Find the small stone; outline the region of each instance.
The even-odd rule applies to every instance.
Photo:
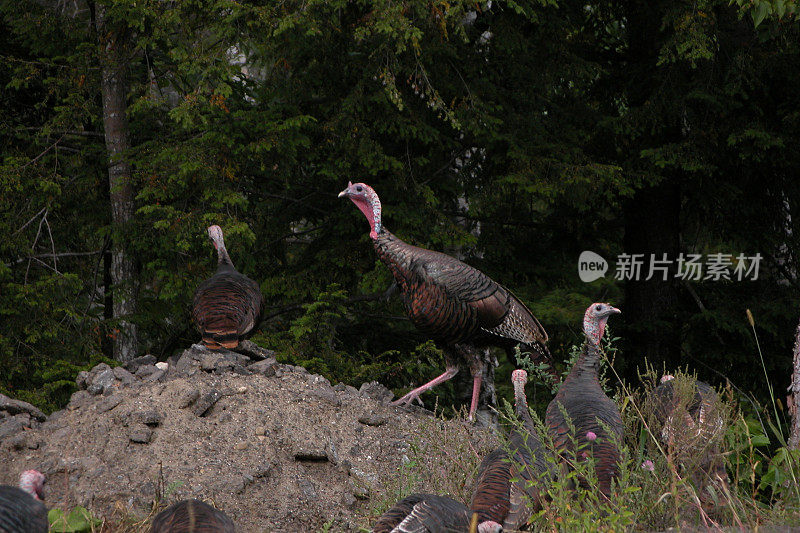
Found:
[[[306,499],[313,500],[318,499],[318,494],[312,482],[308,478],[304,477],[300,477],[298,480],[298,485]]]
[[[354,495],[348,492],[345,492],[342,496],[341,500],[343,505],[348,508],[352,508],[357,502],[357,500],[354,496]]]
[[[328,460],[328,455],[324,448],[318,447],[309,443],[302,444],[298,444],[293,453],[295,461],[323,462]]]
[[[135,374],[141,366],[152,365],[156,363],[157,359],[153,354],[148,354],[133,359],[127,362],[123,365],[127,370]]]
[[[154,365],[159,369],[165,371],[167,371],[169,367],[169,364],[166,362],[158,362]]]
[[[111,368],[108,364],[104,363],[98,363],[100,364],[94,366],[89,372],[93,377],[99,374],[104,371],[109,370],[111,370]]]
[[[124,386],[133,383],[135,379],[134,375],[123,367],[122,366],[113,368],[113,373],[116,379],[120,380]]]
[[[370,500],[370,491],[368,487],[359,483],[353,483],[351,491],[354,497],[359,500]]]
[[[154,365],[140,365],[135,372],[135,376],[141,379],[143,379],[159,371],[159,369]]]
[[[374,380],[373,382],[363,383],[359,390],[360,395],[366,397],[370,398],[381,403],[387,403],[395,396],[392,392],[384,386]]]
[[[146,444],[150,442],[153,434],[153,430],[145,426],[133,428],[129,434],[130,442]]]
[[[236,393],[240,394],[244,394],[248,392],[248,388],[245,386],[240,386],[236,388]]]
[[[339,408],[342,404],[341,399],[331,390],[312,390],[314,389],[308,391],[308,396],[322,400],[327,402]]]
[[[79,390],[81,391],[77,391],[71,395],[69,404],[68,404],[67,408],[72,411],[76,410],[84,406],[88,400],[90,396],[88,392],[84,390]]]
[[[241,353],[253,359],[265,359],[274,358],[275,352],[271,350],[264,349],[253,342],[248,340],[245,340],[240,342],[236,350]]]
[[[358,421],[363,424],[370,426],[375,426],[375,427],[383,425],[388,421],[387,417],[373,413],[367,413],[359,417]]]
[[[156,427],[160,425],[163,419],[163,415],[155,410],[147,410],[149,411],[138,412],[135,416],[136,420],[148,426],[152,427]]]
[[[377,476],[373,474],[369,474],[359,469],[355,468],[350,468],[350,475],[357,480],[360,484],[365,485],[373,485],[377,484],[378,480]]]
[[[86,371],[80,371],[76,378],[76,384],[79,389],[86,389],[89,385],[90,374]]]
[[[200,391],[197,389],[190,389],[182,393],[177,402],[177,406],[181,409],[187,408],[195,402],[200,396]]]
[[[24,427],[23,423],[15,418],[6,418],[0,425],[0,440],[23,431]]]
[[[156,369],[156,371],[149,375],[145,377],[143,381],[148,382],[155,382],[161,380],[166,374],[165,370]]]
[[[247,367],[251,372],[258,373],[263,375],[269,377],[275,376],[277,368],[277,361],[273,358],[269,358],[252,364]]]
[[[124,400],[120,394],[116,394],[105,398],[96,404],[95,409],[97,413],[105,413],[112,410],[118,406]]]
[[[92,383],[88,388],[89,393],[95,395],[103,393],[112,387],[115,379],[114,374],[110,367],[103,370],[92,379]]]
[[[244,441],[242,441],[234,444],[234,449],[240,451],[246,450],[248,447],[248,442]]]
[[[273,465],[266,463],[262,463],[253,470],[252,475],[255,478],[263,478],[269,476],[273,469]]]
[[[21,450],[27,446],[27,441],[26,436],[24,433],[25,432],[14,435],[8,439],[9,446],[14,450]]]
[[[258,436],[264,436],[266,433],[266,428],[263,426],[259,426],[255,428],[255,435]]]
[[[192,410],[195,415],[199,417],[205,416],[212,406],[220,399],[221,395],[219,391],[213,388],[211,391],[201,396],[196,402]]]
[[[201,353],[199,358],[200,362],[200,366],[202,370],[210,372],[214,370],[222,357],[222,355],[218,353]]]

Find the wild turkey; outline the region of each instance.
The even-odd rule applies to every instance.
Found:
[[[468,363],[473,379],[470,419],[474,417],[478,402],[483,376],[487,362],[478,347],[496,345],[510,350],[520,342],[534,354],[535,361],[549,361],[550,357],[545,345],[548,338],[544,329],[527,307],[508,290],[478,270],[450,256],[410,245],[400,240],[382,226],[380,199],[372,188],[362,183],[350,184],[338,196],[350,198],[366,217],[370,225],[370,236],[379,257],[390,269],[402,294],[405,309],[412,323],[420,330],[442,345],[446,355],[446,371],[435,379],[413,390],[393,403],[397,405],[410,404],[425,391],[453,377],[458,371],[458,364],[464,360]]]
[[[428,494],[412,494],[399,502],[380,517],[373,527],[372,533],[465,533],[469,531],[471,519],[473,513],[462,504],[448,497]],[[487,522],[478,524],[478,533],[498,533],[502,530],[498,523]]]
[[[218,253],[218,265],[216,273],[210,278],[201,283],[194,295],[193,306],[193,319],[202,336],[202,343],[211,349],[235,349],[241,340],[247,338],[258,324],[263,310],[264,301],[258,284],[235,269],[225,247],[222,230],[218,225],[208,227],[208,234]]]
[[[728,480],[724,459],[719,448],[724,435],[725,417],[723,406],[718,394],[709,384],[698,380],[681,378],[677,380],[670,375],[666,375],[661,378],[661,384],[650,392],[645,403],[645,411],[653,414],[650,426],[663,442],[665,450],[698,487],[704,486],[708,483],[727,485]]]
[[[607,303],[594,303],[585,312],[583,324],[586,341],[580,356],[546,410],[546,424],[556,447],[566,459],[570,460],[577,455],[576,460],[582,460],[583,453],[590,453],[595,460],[599,488],[607,497],[610,493],[611,480],[618,475],[619,449],[598,419],[607,425],[618,442],[622,439],[623,425],[618,407],[604,392],[599,382],[600,342],[609,316],[621,312]],[[575,428],[575,435],[571,434],[560,406],[562,406]],[[581,450],[574,450],[573,439]],[[568,450],[574,453],[563,454]],[[581,480],[583,486],[586,480]]]
[[[511,374],[515,392],[515,412],[522,427],[514,427],[509,436],[509,448],[500,447],[485,457],[479,468],[476,485],[473,493],[470,509],[478,514],[481,520],[496,522],[502,524],[502,528],[516,530],[527,524],[531,511],[540,509],[547,490],[545,484],[552,465],[546,459],[545,451],[530,414],[524,388],[527,381],[527,373],[523,370],[516,370]]]
[[[221,511],[197,499],[179,501],[157,515],[152,522],[151,533],[235,533],[235,527],[230,518]]]
[[[45,481],[45,475],[35,470],[27,470],[20,475],[19,487],[4,485],[0,486],[0,533],[47,533],[49,525],[46,506],[42,503],[43,495],[43,485]]]

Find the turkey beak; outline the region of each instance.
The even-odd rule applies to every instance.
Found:
[[[609,315],[616,314],[621,314],[621,311],[618,309],[614,307],[610,307],[609,311]]]
[[[349,181],[348,183],[348,187],[344,190],[338,194],[339,199],[340,198],[345,197],[349,195],[350,188],[352,187],[352,182]]]

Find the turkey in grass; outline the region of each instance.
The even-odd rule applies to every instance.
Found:
[[[258,324],[263,310],[264,301],[258,284],[235,269],[225,247],[222,230],[218,225],[208,227],[208,234],[217,251],[218,257],[218,265],[216,273],[199,286],[194,296],[192,317],[197,328],[201,333],[203,344],[211,349],[235,349],[239,343],[250,335]]]
[[[467,362],[473,378],[473,388],[469,415],[472,420],[477,408],[486,359],[478,348],[492,345],[506,348],[509,352],[520,343],[531,353],[535,362],[550,362],[550,355],[545,345],[548,339],[545,330],[527,307],[507,289],[494,281],[480,271],[450,256],[410,245],[400,240],[383,227],[381,220],[381,203],[375,191],[364,183],[348,184],[347,188],[338,195],[352,200],[366,217],[370,226],[370,236],[379,257],[390,269],[401,292],[407,314],[416,327],[442,345],[447,358],[446,371],[431,381],[413,390],[394,403],[400,405],[409,404],[430,388],[450,379],[457,373],[461,362]]]
[[[429,494],[413,494],[400,501],[382,515],[373,527],[372,533],[465,533],[470,531],[472,512],[464,505],[448,497]],[[490,521],[477,524],[477,533],[499,533],[503,530],[499,524]]]
[[[607,303],[593,303],[585,312],[583,326],[586,341],[579,357],[548,407],[546,413],[546,424],[555,446],[566,460],[572,460],[573,454],[562,454],[568,450],[577,454],[576,460],[582,460],[585,454],[591,454],[596,461],[596,471],[599,487],[603,494],[610,495],[611,480],[618,475],[619,450],[616,443],[622,439],[623,425],[619,410],[613,400],[607,396],[600,384],[598,375],[601,355],[600,343],[609,316],[621,312]],[[571,433],[564,411],[575,428],[575,434]],[[580,452],[574,449],[574,443],[580,448]],[[611,435],[606,430],[606,426],[611,430]]]
[[[45,476],[36,470],[27,470],[21,474],[18,487],[4,485],[0,486],[0,533],[47,533],[49,527],[47,510],[42,501]]]
[[[515,412],[520,425],[512,428],[509,437],[509,446],[498,448],[485,457],[480,465],[470,507],[472,511],[477,512],[481,520],[497,522],[505,529],[517,530],[527,524],[532,513],[541,509],[548,490],[547,483],[553,473],[551,463],[547,461],[544,447],[531,417],[524,389],[527,379],[527,373],[523,370],[516,370],[511,374],[515,393]]]
[[[151,526],[151,533],[235,533],[235,527],[230,518],[223,512],[197,499],[179,501],[157,515],[154,519]]]

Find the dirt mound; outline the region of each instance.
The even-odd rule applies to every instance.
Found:
[[[210,352],[195,345],[165,367],[149,355],[114,370],[103,364],[77,378],[81,390],[74,394],[67,408],[41,421],[41,415],[15,403],[12,411],[0,411],[9,427],[0,439],[0,483],[15,483],[19,472],[33,467],[47,474],[47,505],[68,509],[80,504],[111,523],[145,519],[154,509],[184,498],[200,498],[214,503],[232,518],[240,531],[300,532],[321,530],[352,531],[369,524],[370,516],[402,489],[427,490],[468,493],[470,470],[494,443],[492,433],[455,421],[443,422],[423,413],[410,413],[388,404],[393,394],[377,383],[364,384],[360,390],[340,384],[333,387],[326,379],[298,367],[278,364],[269,354],[251,345],[250,357],[230,352]],[[402,479],[407,465],[429,454],[432,464],[415,470],[415,479]],[[446,444],[452,438],[465,446]],[[444,446],[453,453],[434,452]]]

